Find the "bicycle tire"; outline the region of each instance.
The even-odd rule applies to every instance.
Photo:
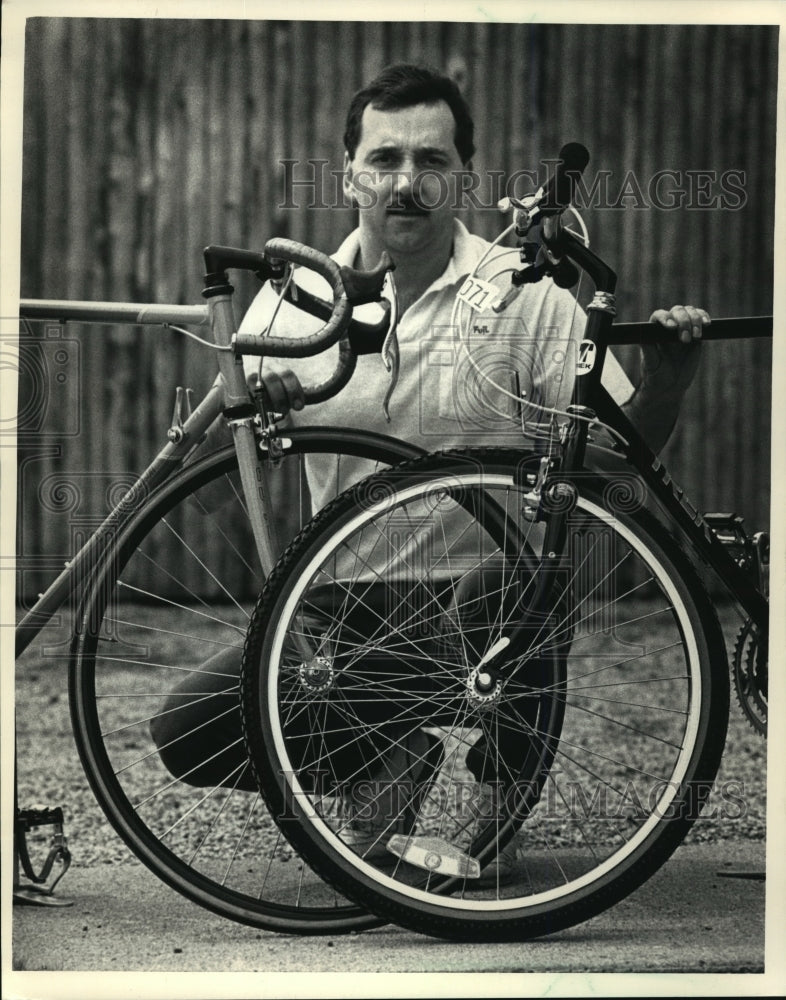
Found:
[[[357,594],[347,574],[347,551],[369,564],[367,539],[389,552],[415,551],[416,543],[401,530],[401,523],[442,526],[450,540],[448,514],[467,520],[467,496],[482,490],[521,523],[539,458],[498,448],[430,456],[371,478],[350,490],[321,512],[290,547],[264,589],[249,628],[242,670],[243,719],[249,751],[270,810],[289,840],[327,882],[380,917],[422,933],[458,940],[520,940],[558,931],[602,912],[646,881],[678,847],[708,798],[723,750],[730,704],[726,651],[716,614],[695,570],[677,542],[645,508],[630,477],[606,480],[582,473],[571,513],[561,580],[530,650],[486,705],[468,685],[473,664],[500,639],[502,619],[489,622],[484,646],[471,646],[467,627],[458,656],[436,653],[433,634],[402,656],[403,636],[388,619],[383,630],[353,637],[350,611],[315,628],[303,611],[313,614],[328,574],[347,595]],[[537,664],[549,647],[565,660],[565,680],[556,684],[564,715],[550,733],[556,743],[542,783],[523,807],[510,795],[480,819],[485,790],[476,762],[468,772],[463,746],[477,738],[495,776],[520,765],[515,753],[489,737],[492,726],[514,722],[532,745],[546,744],[513,702],[539,690]],[[431,772],[405,781],[376,781],[365,802],[395,803],[384,816],[383,851],[356,846],[358,819],[335,809],[336,781],[344,802],[356,795],[360,771],[348,772],[339,755],[338,741],[352,739],[356,760],[408,752],[417,731],[431,735]],[[504,844],[515,833],[511,882],[474,880],[484,866],[499,867]],[[401,797],[416,795],[419,812],[402,827]],[[399,564],[387,572],[395,603],[403,601]],[[472,834],[466,834],[465,785],[475,796]],[[291,650],[295,635],[306,636],[314,659],[297,663],[303,648]],[[432,566],[444,565],[452,542],[439,552],[429,531]],[[432,633],[444,628],[445,602],[434,602]],[[413,661],[420,665],[420,690],[412,687]],[[368,706],[388,698],[387,716]],[[316,786],[316,763],[331,780]],[[443,754],[434,758],[433,737],[442,741]],[[303,717],[309,718],[309,743],[303,741]],[[522,768],[525,789],[531,789],[530,775]]]
[[[196,678],[208,652],[228,643],[237,647],[238,670],[248,608],[232,594],[235,586],[247,591],[249,609],[261,585],[250,528],[242,537],[231,537],[232,522],[245,520],[234,449],[230,446],[184,468],[155,492],[119,531],[92,576],[79,612],[71,651],[69,694],[74,735],[88,782],[113,827],[138,858],[168,885],[205,908],[242,923],[289,933],[333,933],[377,926],[380,921],[327,887],[297,859],[259,807],[259,794],[242,789],[244,772],[218,786],[192,784],[209,764],[198,760],[194,773],[172,774],[161,760],[183,738],[190,751],[201,752],[190,735],[158,747],[151,731],[155,715],[173,711],[164,700],[176,698],[170,677]],[[418,449],[375,434],[320,427],[285,432],[287,452],[273,476],[288,476],[300,488],[304,456],[317,452],[334,455],[337,483],[342,477],[337,462],[359,459],[372,470],[412,456]],[[207,684],[206,700],[216,702],[215,718],[237,703],[237,680]],[[216,499],[217,487],[227,504],[211,514],[199,509]],[[197,703],[193,692],[182,700]],[[208,564],[208,556],[215,556],[218,566]],[[304,504],[302,520],[311,514]]]

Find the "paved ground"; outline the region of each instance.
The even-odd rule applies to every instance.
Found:
[[[362,979],[345,980],[336,994],[332,973],[562,973],[547,991],[554,995],[579,994],[572,973],[679,973],[678,978],[643,978],[648,993],[671,992],[670,983],[708,982],[707,973],[754,973],[741,981],[734,975],[725,978],[723,993],[776,994],[784,990],[764,988],[764,881],[728,877],[728,872],[764,870],[763,844],[749,843],[682,846],[666,867],[629,899],[585,924],[537,941],[512,945],[455,945],[390,927],[347,937],[294,938],[235,925],[182,900],[141,867],[132,865],[72,868],[57,893],[74,899],[73,907],[56,910],[17,906],[13,912],[13,961],[23,970],[143,970],[163,972],[264,972],[257,996],[299,995],[291,976],[278,993],[274,973],[322,974],[301,995],[350,995]],[[4,996],[87,996],[85,978],[31,976],[25,975],[22,989],[7,981]],[[135,977],[110,980],[91,975],[92,987],[104,982],[100,996],[113,997]],[[443,976],[431,980],[430,995],[460,994],[456,981]],[[160,977],[160,997],[173,981],[184,987],[183,977]],[[234,978],[221,976],[218,989],[230,988]],[[184,996],[223,995],[211,988],[210,993],[184,992]],[[675,991],[684,995],[692,991],[683,986]]]

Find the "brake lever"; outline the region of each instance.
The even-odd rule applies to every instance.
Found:
[[[390,373],[390,382],[383,401],[383,410],[387,423],[391,421],[389,409],[390,400],[397,385],[399,377],[400,354],[397,336],[397,328],[399,317],[399,305],[396,284],[391,270],[387,275],[387,280],[389,287],[389,299],[390,305],[389,328],[382,346],[381,355],[386,368]]]

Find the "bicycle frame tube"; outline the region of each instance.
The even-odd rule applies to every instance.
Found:
[[[23,299],[20,303],[20,317],[35,320],[50,320],[58,322],[76,321],[107,324],[128,323],[147,325],[206,325],[209,318],[208,306],[204,305],[177,305],[124,303],[114,302]]]
[[[630,341],[630,334],[615,337],[613,333],[615,273],[574,235],[563,231],[560,244],[561,252],[580,266],[593,281],[596,293],[587,310],[584,343],[590,342],[594,360],[588,371],[577,374],[568,411],[572,418],[564,431],[560,460],[548,470],[566,478],[584,467],[589,422],[596,417],[622,435],[621,455],[637,470],[648,487],[702,559],[714,569],[731,594],[764,632],[768,624],[768,602],[749,577],[737,564],[698,511],[689,500],[602,385],[601,379],[608,343]],[[528,627],[550,586],[544,573],[527,610],[508,638],[510,642],[486,661],[485,668],[490,675],[497,675],[526,648]],[[553,512],[548,516],[543,550],[546,563],[557,561],[564,545],[568,512]],[[708,339],[741,336],[741,319],[717,323],[717,330],[710,329]],[[767,317],[758,317],[753,322],[752,336],[772,336],[772,321]]]
[[[597,293],[588,307],[588,317],[584,337],[595,344],[596,362],[588,373],[577,376],[572,403],[586,407],[602,421],[620,433],[626,443],[621,449],[629,463],[639,472],[646,484],[699,554],[718,574],[731,593],[760,627],[766,628],[768,621],[768,602],[736,563],[680,487],[673,482],[670,475],[602,385],[601,378],[608,343],[624,338],[615,338],[612,323],[615,312],[613,298],[617,277],[605,263],[570,233],[564,233],[563,252],[588,273],[594,283]],[[565,472],[582,467],[588,424],[574,421],[574,432],[579,444],[568,452]],[[707,340],[738,335],[741,321],[731,320],[706,329]],[[752,321],[752,336],[772,336],[772,323],[766,316]]]
[[[57,610],[89,579],[111,542],[132,516],[146,503],[149,496],[179,468],[216,418],[223,413],[231,426],[246,505],[263,573],[268,576],[276,560],[268,509],[264,471],[258,458],[255,429],[256,411],[250,399],[241,358],[226,349],[218,357],[220,377],[202,401],[183,423],[177,438],[162,449],[93,534],[23,617],[16,629],[16,656],[24,652]],[[206,306],[142,305],[131,303],[73,302],[61,300],[22,300],[19,314],[26,319],[56,319],[63,322],[112,323],[124,322],[148,325],[176,323],[203,325],[209,321],[213,341],[217,346],[228,347],[235,332],[231,290],[209,296]]]
[[[253,429],[257,411],[250,399],[241,357],[230,351],[219,354],[219,365],[225,388],[224,411],[232,431],[242,485],[250,521],[263,573],[266,577],[275,565],[276,557],[271,523],[268,515],[265,482],[257,455],[257,440]],[[212,294],[209,301],[212,331],[216,344],[229,344],[235,331],[231,293]]]
[[[223,412],[228,417],[233,435],[247,507],[263,571],[269,573],[275,561],[262,474],[257,459],[254,429],[255,410],[250,400],[241,359],[228,350],[219,353],[220,378],[182,426],[182,433],[162,449],[95,532],[20,621],[16,629],[16,656],[23,652],[55,613],[90,576],[112,540],[155,490],[178,468],[212,423]],[[209,320],[213,341],[220,346],[228,346],[235,331],[231,294],[211,296],[205,306],[142,305],[130,303],[71,302],[56,300],[22,300],[19,313],[23,318],[98,323],[127,322],[148,325],[175,323],[203,324]]]
[[[91,575],[110,543],[131,517],[143,506],[150,494],[181,466],[186,455],[201,439],[208,427],[222,412],[224,391],[222,385],[214,385],[183,425],[183,433],[179,442],[166,444],[76,555],[66,563],[64,569],[25,615],[16,627],[16,656],[20,655],[35,638],[51,617]]]
[[[629,463],[638,471],[648,488],[674,521],[681,533],[685,536],[702,559],[713,568],[730,593],[743,607],[760,628],[766,628],[768,623],[768,602],[749,577],[737,564],[678,484],[674,482],[660,459],[654,454],[616,403],[602,385],[598,385],[594,395],[593,404],[599,419],[617,431],[625,441],[620,446],[622,453]]]

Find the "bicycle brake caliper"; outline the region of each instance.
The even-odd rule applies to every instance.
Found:
[[[271,424],[261,428],[258,433],[258,441],[259,449],[267,455],[271,467],[276,467],[292,445],[292,438],[283,437],[275,424]],[[261,426],[261,422],[258,417],[256,422]]]
[[[524,504],[522,512],[526,520],[534,522],[540,519],[541,509],[542,490],[550,467],[550,459],[544,455],[540,461],[537,473],[527,473],[526,478],[526,484],[532,488],[524,494]]]

